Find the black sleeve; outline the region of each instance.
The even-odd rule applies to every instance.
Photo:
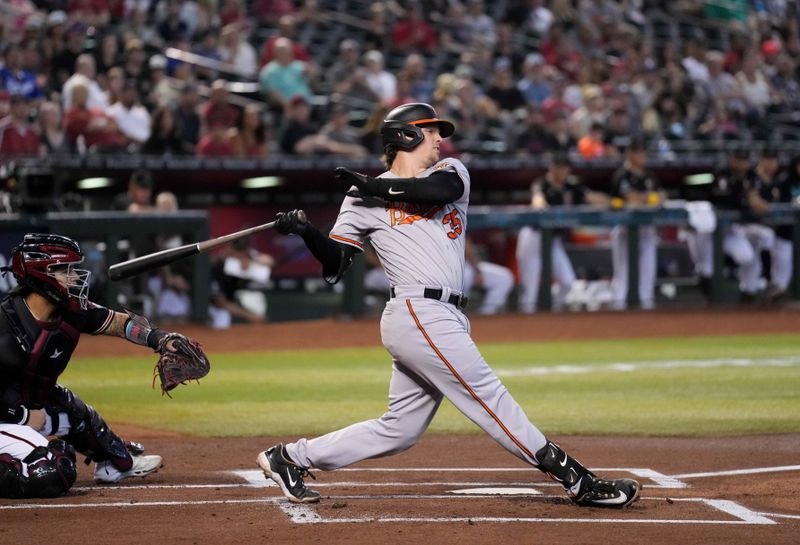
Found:
[[[28,419],[29,411],[23,405],[9,405],[0,401],[0,423],[18,424],[22,425],[26,423]]]
[[[313,224],[309,223],[302,237],[306,245],[313,255],[323,266],[322,277],[330,284],[335,284],[340,280],[351,263],[355,252],[355,249],[348,245],[338,243],[323,235]]]
[[[464,185],[457,173],[450,171],[439,171],[425,178],[371,178],[366,185],[370,194],[390,201],[396,201],[420,204],[447,204],[455,201],[463,195]]]

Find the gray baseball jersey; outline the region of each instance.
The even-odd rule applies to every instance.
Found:
[[[432,287],[446,287],[460,292],[463,286],[464,255],[466,216],[470,190],[470,177],[464,165],[456,159],[443,159],[421,173],[417,178],[425,178],[440,170],[448,170],[457,173],[464,185],[464,193],[456,202],[442,206],[392,202],[376,199],[365,199],[349,196],[345,198],[335,225],[329,236],[338,241],[363,250],[365,236],[369,238],[384,268],[392,286],[421,285]],[[397,177],[388,170],[379,177],[385,178]]]
[[[442,168],[456,172],[464,183],[464,194],[455,202],[441,206],[419,205],[348,196],[343,203],[338,219],[329,237],[362,250],[365,239],[370,239],[396,293],[385,306],[381,321],[381,338],[393,361],[388,410],[382,417],[358,423],[313,439],[304,439],[285,445],[290,458],[301,466],[329,470],[346,466],[365,459],[398,453],[412,446],[426,430],[444,397],[514,455],[532,464],[537,464],[534,453],[546,444],[545,436],[533,425],[485,361],[471,338],[469,320],[457,307],[447,301],[452,293],[460,294],[463,282],[466,215],[470,190],[469,175],[462,163],[454,159],[443,159],[417,176],[422,179]],[[426,287],[441,291],[441,299],[431,299]]]

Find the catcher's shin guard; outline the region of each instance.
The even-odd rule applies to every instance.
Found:
[[[581,506],[606,507],[622,508],[629,505],[637,500],[642,486],[637,481],[630,479],[620,479],[608,480],[600,479],[565,452],[555,443],[549,441],[546,445],[536,452],[535,456],[539,463],[538,468],[549,475],[553,479],[562,484],[567,494],[574,503]]]
[[[70,432],[62,438],[79,452],[85,455],[96,462],[110,460],[117,469],[124,471],[129,470],[132,463],[131,456],[125,442],[113,432],[99,413],[89,405],[84,402],[68,389],[62,386],[57,386],[59,408],[68,414],[70,426]]]

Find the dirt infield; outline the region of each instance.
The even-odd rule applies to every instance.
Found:
[[[0,501],[0,544],[57,543],[64,545],[95,543],[121,545],[153,542],[199,544],[235,543],[410,544],[476,543],[663,544],[800,544],[800,434],[720,438],[555,437],[568,451],[606,476],[635,476],[645,484],[640,502],[623,511],[579,508],[569,503],[556,485],[508,454],[486,436],[428,436],[406,453],[329,473],[317,472],[313,483],[324,496],[318,506],[292,506],[256,471],[255,458],[259,451],[285,438],[200,439],[113,423],[121,435],[144,442],[149,451],[164,455],[165,466],[157,475],[111,487],[92,485],[90,468],[81,466],[79,480],[70,496],[51,500]],[[707,312],[695,313],[623,313],[504,316],[472,320],[476,342],[515,340],[797,332],[799,313],[787,311],[755,312]],[[179,328],[203,341],[209,352],[239,350],[288,349],[308,345],[310,338],[319,348],[379,344],[377,320],[372,321],[287,323],[222,331]],[[137,347],[102,337],[83,339],[77,355],[142,354]]]

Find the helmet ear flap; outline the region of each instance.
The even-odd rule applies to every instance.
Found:
[[[402,121],[386,121],[381,129],[381,133],[385,149],[391,146],[400,149],[408,151],[414,148],[424,140],[424,136],[421,128]]]

